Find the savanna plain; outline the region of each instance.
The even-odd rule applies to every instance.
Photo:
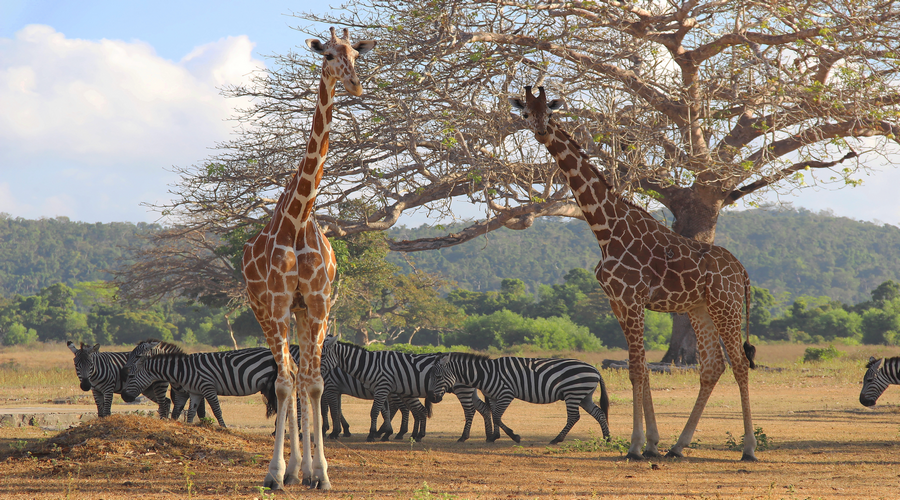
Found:
[[[625,370],[600,370],[609,388],[612,443],[603,443],[599,425],[585,413],[562,444],[547,445],[565,424],[564,404],[536,405],[515,401],[503,419],[523,437],[518,445],[504,435],[495,443],[485,443],[482,417],[476,415],[470,440],[457,443],[463,424],[462,409],[452,396],[435,406],[424,441],[365,442],[371,402],[344,397],[343,408],[352,436],[325,442],[333,490],[312,492],[296,484],[276,493],[260,488],[272,452],[274,419],[265,419],[261,396],[221,399],[227,430],[206,422],[191,424],[154,418],[155,404],[125,405],[116,397],[112,416],[57,431],[33,426],[0,428],[0,498],[76,498],[99,499],[138,498],[295,498],[317,496],[332,498],[496,499],[501,498],[799,498],[900,498],[900,388],[890,387],[873,410],[857,402],[867,357],[894,356],[897,349],[869,346],[837,347],[845,355],[828,361],[802,363],[805,345],[758,345],[757,362],[765,367],[751,372],[751,401],[759,447],[755,463],[739,462],[742,429],[739,393],[729,370],[725,372],[711,398],[684,459],[625,460],[624,456],[631,429],[631,388]],[[0,351],[0,409],[31,408],[72,412],[95,411],[90,393],[80,392],[70,353],[64,345],[49,344],[38,349],[6,348]],[[688,417],[699,388],[696,371],[650,376],[663,450],[674,443]],[[599,365],[603,359],[625,359],[624,350],[595,353],[561,353]],[[650,361],[661,359],[662,353],[649,352]]]

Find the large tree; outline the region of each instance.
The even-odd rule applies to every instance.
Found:
[[[650,1],[534,2],[472,0],[411,2],[358,0],[331,14],[299,14],[306,21],[349,26],[354,38],[379,40],[379,49],[359,67],[367,91],[360,97],[338,96],[332,142],[316,213],[330,237],[390,228],[403,213],[415,209],[450,217],[462,201],[480,208],[485,215],[459,232],[425,240],[391,242],[391,250],[416,251],[457,244],[502,226],[526,229],[536,217],[554,215],[581,217],[551,159],[536,145],[509,110],[506,97],[520,94],[523,86],[541,84],[553,95],[568,100],[563,120],[620,193],[640,203],[661,203],[673,213],[672,229],[687,237],[712,244],[719,211],[742,200],[752,202],[766,192],[787,193],[804,186],[832,183],[851,184],[897,139],[900,105],[897,84],[900,8],[895,1],[718,1],[654,2]],[[259,75],[251,85],[224,89],[227,96],[254,99],[237,118],[241,133],[200,165],[181,168],[173,204],[159,208],[191,229],[230,235],[264,221],[301,155],[314,105],[317,58],[305,52],[275,56],[273,68]],[[375,202],[372,210],[353,218],[341,217],[340,204],[357,197]],[[686,320],[677,329],[669,359],[692,361],[679,339],[690,341]]]

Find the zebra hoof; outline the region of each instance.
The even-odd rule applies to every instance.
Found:
[[[468,437],[460,437],[457,441],[458,443],[462,443],[466,441],[467,441]]]
[[[401,434],[397,434],[394,439],[400,441],[398,440],[403,440],[405,433],[399,433]]]
[[[521,439],[522,438],[518,435],[514,435],[510,437],[517,443],[520,443]]]
[[[564,440],[560,439],[556,438],[556,439],[551,440],[549,444],[554,445],[555,445],[563,441]]]

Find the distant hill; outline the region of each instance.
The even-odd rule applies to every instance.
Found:
[[[755,286],[767,288],[777,295],[787,292],[793,297],[804,295],[825,296],[851,304],[870,299],[870,291],[887,279],[900,280],[900,228],[888,225],[883,226],[801,209],[759,209],[724,213],[719,218],[716,243],[734,253],[746,267]],[[417,267],[426,271],[439,273],[456,281],[460,287],[478,291],[498,290],[502,278],[519,278],[534,292],[538,285],[561,283],[566,272],[575,266],[593,270],[600,257],[599,247],[583,220],[541,218],[529,229],[522,231],[502,229],[470,242],[441,250],[408,254]],[[417,228],[397,228],[388,232],[393,239],[409,239],[439,235],[434,228],[424,226]],[[390,258],[400,265],[405,265],[398,255]]]
[[[11,217],[7,214],[0,212],[0,295],[4,296],[37,294],[42,288],[61,282],[71,286],[79,282],[110,279],[109,275],[103,270],[115,268],[118,259],[125,257],[124,246],[139,246],[142,242],[140,236],[159,229],[159,225],[142,223],[93,223],[74,222],[65,217],[31,220]]]
[[[900,282],[900,228],[888,225],[883,226],[801,209],[759,209],[747,211],[722,213],[717,230],[717,243],[733,252],[747,267],[754,285],[769,289],[775,294],[826,296],[850,304],[869,300],[871,290],[889,278]],[[142,237],[161,229],[160,225],[141,223],[87,223],[71,221],[65,217],[35,220],[16,218],[0,213],[0,296],[32,295],[55,283],[62,282],[70,286],[79,282],[108,279],[105,269],[116,268],[119,259],[127,258],[124,247],[142,245]],[[459,287],[475,291],[499,290],[502,278],[522,279],[533,293],[539,285],[562,283],[564,274],[576,267],[592,270],[600,258],[599,249],[585,222],[579,220],[542,218],[525,231],[498,230],[464,244],[435,251],[413,253],[408,256],[418,268],[454,279]],[[388,231],[394,240],[439,236],[449,230],[423,226],[418,228],[399,227]],[[393,253],[388,258],[405,268],[403,257]]]

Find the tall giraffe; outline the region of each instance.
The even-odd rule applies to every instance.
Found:
[[[749,368],[754,368],[755,348],[747,340],[742,347],[741,323],[745,300],[749,315],[750,281],[745,268],[730,252],[718,246],[704,244],[680,236],[654,219],[648,212],[618,196],[606,179],[571,136],[557,124],[550,115],[564,104],[559,99],[548,103],[542,86],[536,98],[527,86],[524,103],[516,97],[509,100],[519,110],[540,143],[553,155],[601,248],[602,256],[595,273],[626,336],[629,352],[629,375],[633,390],[633,429],[628,458],[659,457],[659,436],[650,392],[649,375],[643,343],[645,309],[661,312],[687,313],[697,336],[700,361],[700,391],[685,428],[666,456],[683,457],[683,448],[689,444],[710,395],[725,368],[725,362],[719,340],[725,345],[740,392],[744,427],[743,461],[755,461],[756,440],[752,423],[749,394]],[[647,424],[646,437],[643,430],[642,412]]]
[[[376,41],[361,41],[351,45],[347,28],[339,38],[332,27],[330,40],[324,44],[315,38],[306,40],[308,48],[324,57],[316,107],[305,157],[277,203],[271,219],[265,227],[245,244],[242,265],[251,307],[262,328],[277,365],[276,393],[278,401],[274,453],[263,485],[274,490],[300,482],[298,474],[302,465],[303,482],[313,488],[330,489],[322,437],[320,401],[324,386],[320,371],[322,345],[326,332],[332,282],[336,271],[335,257],[331,246],[314,219],[313,207],[323,173],[323,165],[328,150],[335,90],[338,79],[349,93],[359,97],[363,90],[355,71],[355,60],[375,47]],[[300,352],[299,366],[294,366],[289,352],[291,315],[295,318]],[[302,464],[298,464],[299,454],[295,399],[298,388],[301,405],[303,436]],[[287,417],[290,427],[291,456],[286,469],[284,457],[284,425]],[[314,433],[316,448],[315,460],[311,458],[310,428]],[[312,412],[312,426],[308,420]]]

